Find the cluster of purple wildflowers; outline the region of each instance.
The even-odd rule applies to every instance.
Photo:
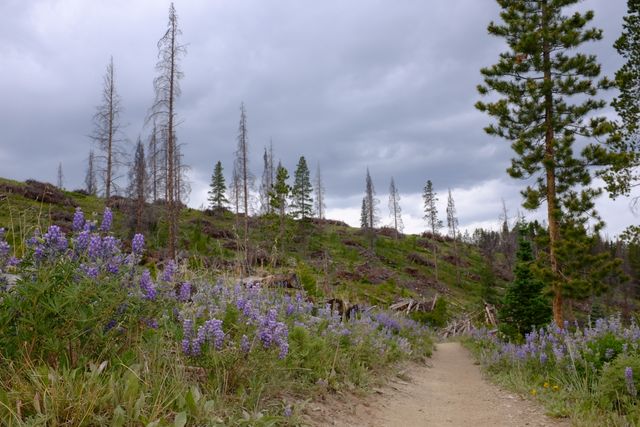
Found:
[[[246,284],[226,285],[220,282],[214,284],[185,282],[179,288],[177,299],[184,302],[180,315],[183,323],[182,350],[188,356],[199,356],[208,336],[200,330],[209,321],[224,317],[228,308],[238,311],[241,332],[237,334],[238,342],[233,342],[230,336],[223,346],[213,345],[217,351],[223,348],[237,348],[246,354],[255,351],[274,351],[281,360],[289,355],[289,335],[292,328],[303,328],[313,334],[344,345],[369,347],[383,355],[391,348],[406,355],[413,353],[411,339],[421,339],[430,332],[417,323],[407,318],[375,310],[366,310],[352,319],[346,319],[328,305],[319,307],[308,301],[303,291],[292,296],[257,284]],[[182,289],[188,284],[189,293]],[[192,287],[197,288],[197,292],[192,292]]]
[[[637,389],[636,389],[633,376],[634,376],[633,369],[630,367],[626,367],[625,370],[625,382],[628,393],[633,397],[637,397]]]
[[[521,366],[532,366],[540,372],[551,372],[554,368],[562,371],[598,373],[606,365],[621,355],[638,355],[640,351],[640,327],[635,323],[625,326],[618,315],[598,320],[594,324],[582,327],[565,322],[564,328],[560,328],[553,324],[527,334],[523,343],[519,344],[503,342],[494,334],[490,333],[485,329],[478,329],[472,332],[472,339],[491,351],[487,356],[489,364],[503,364]],[[633,371],[629,366],[624,373],[629,393],[635,397],[637,393],[633,381]]]
[[[143,298],[150,300],[155,300],[157,295],[156,287],[151,278],[151,274],[150,274],[149,270],[145,269],[142,273],[139,284],[141,289]]]
[[[266,315],[262,317],[258,330],[258,336],[264,348],[269,349],[273,344],[279,348],[279,356],[281,359],[285,358],[288,353],[289,348],[288,343],[288,328],[285,323],[277,321],[277,311],[274,309],[270,309]]]
[[[33,251],[33,258],[37,263],[51,262],[66,256],[75,261],[79,261],[79,272],[91,278],[96,278],[101,274],[118,274],[125,265],[132,266],[138,263],[144,250],[144,237],[137,233],[132,242],[132,253],[126,257],[122,252],[120,240],[109,234],[113,219],[113,214],[109,208],[105,208],[101,225],[97,227],[95,222],[87,221],[81,209],[77,208],[74,214],[72,223],[73,235],[69,240],[59,226],[53,225],[42,235],[37,231],[27,242]]]
[[[36,232],[34,236],[27,241],[27,244],[33,248],[33,256],[36,261],[54,260],[66,253],[69,244],[64,232],[56,225],[51,225],[45,234],[41,236],[39,232]]]
[[[189,356],[200,356],[202,352],[202,348],[206,343],[210,343],[217,350],[221,350],[224,344],[225,334],[222,328],[222,321],[217,319],[208,319],[203,324],[198,327],[197,332],[194,333],[194,322],[188,318],[183,321],[183,333],[182,348],[184,353]]]
[[[4,271],[8,267],[16,266],[20,261],[19,259],[11,255],[11,248],[9,244],[6,240],[5,229],[0,227],[0,273]]]

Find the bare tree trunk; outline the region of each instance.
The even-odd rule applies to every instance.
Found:
[[[112,172],[113,156],[113,144],[114,122],[114,74],[113,59],[112,57],[108,69],[108,84],[109,96],[108,113],[109,117],[108,122],[107,163],[107,167],[105,187],[105,196],[108,203],[111,193]]]

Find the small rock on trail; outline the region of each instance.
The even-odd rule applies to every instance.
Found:
[[[407,374],[409,381],[393,380],[375,395],[364,399],[341,397],[334,402],[316,408],[311,414],[311,425],[322,426],[394,427],[461,426],[477,427],[546,426],[569,426],[570,422],[547,417],[540,405],[504,391],[484,380],[479,368],[460,344],[454,342],[439,344],[430,361],[431,367],[414,365]]]

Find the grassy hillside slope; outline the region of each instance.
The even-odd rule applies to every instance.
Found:
[[[262,276],[275,273],[295,273],[310,295],[340,298],[352,304],[365,303],[386,306],[401,297],[429,298],[436,294],[444,296],[459,309],[474,306],[479,300],[478,282],[485,261],[475,246],[459,243],[459,257],[456,257],[453,242],[443,237],[431,238],[408,234],[395,241],[390,230],[377,230],[373,247],[368,236],[361,230],[337,221],[319,221],[303,222],[287,219],[285,237],[279,242],[279,219],[274,216],[250,217],[250,256],[253,276]],[[106,200],[77,192],[61,191],[54,186],[33,181],[22,182],[0,179],[0,227],[7,229],[7,239],[20,257],[24,242],[37,228],[44,230],[52,222],[70,230],[74,211],[78,206],[90,217],[98,218]],[[226,211],[214,213],[185,208],[180,215],[179,257],[191,267],[204,268],[218,274],[239,275],[239,248],[241,241],[236,230],[241,230],[243,218]],[[167,237],[162,205],[148,205],[148,229],[145,233],[149,247],[145,263],[152,267],[162,262]],[[109,203],[115,214],[114,226],[117,235],[126,240],[134,234],[128,220],[126,198],[112,198]],[[437,254],[439,278],[435,279],[434,250]]]

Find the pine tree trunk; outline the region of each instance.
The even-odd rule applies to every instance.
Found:
[[[558,280],[558,265],[556,253],[556,245],[559,239],[559,234],[557,212],[555,163],[554,156],[555,146],[553,123],[553,94],[551,88],[551,52],[547,31],[547,23],[550,18],[547,1],[543,0],[542,5],[543,45],[543,59],[544,81],[547,87],[545,91],[545,159],[544,163],[546,172],[547,190],[547,209],[550,257],[550,261],[553,278],[553,315],[556,326],[563,328],[563,313],[562,290],[561,284]]]

